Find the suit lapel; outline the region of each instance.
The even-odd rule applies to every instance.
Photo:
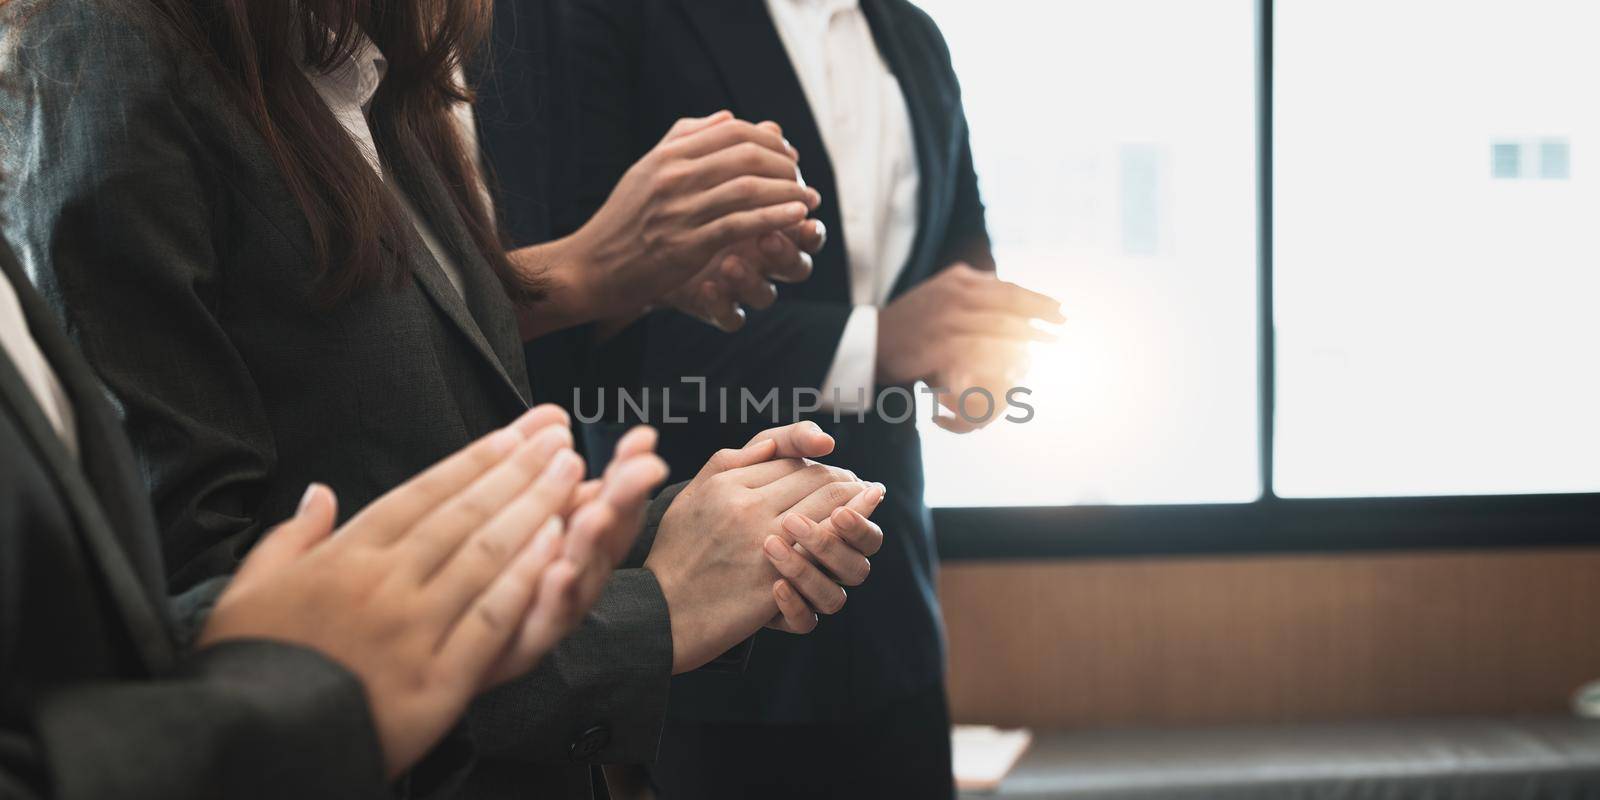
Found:
[[[175,659],[170,631],[164,611],[165,593],[148,504],[139,500],[143,492],[119,427],[96,380],[79,358],[7,249],[0,245],[0,267],[15,287],[33,338],[56,373],[72,405],[78,426],[81,465],[73,460],[9,358],[0,358],[0,400],[20,423],[77,522],[82,545],[100,571],[115,606],[146,666],[154,673],[169,670]],[[109,514],[125,523],[120,530],[111,524]]]
[[[822,270],[823,259],[818,259],[818,272],[809,280],[823,296],[848,301],[851,295],[844,234],[839,214],[836,176],[809,103],[765,3],[761,0],[682,0],[680,5],[702,37],[705,51],[710,54],[735,104],[734,110],[740,118],[752,121],[772,120],[782,125],[786,137],[802,154],[801,168],[807,182],[825,198],[818,215],[828,229],[828,248],[839,268]]]
[[[933,234],[944,230],[936,218],[933,189],[948,178],[946,165],[935,157],[940,151],[934,135],[938,125],[949,125],[948,120],[938,119],[930,102],[930,93],[937,89],[928,84],[926,70],[917,68],[913,63],[906,44],[880,0],[859,0],[882,56],[899,83],[906,102],[913,132],[920,178],[918,189],[918,228],[911,255],[898,276],[890,294],[891,300],[923,279],[919,265],[930,263],[937,254],[928,251],[939,246]]]
[[[478,303],[483,328],[410,225],[406,226],[407,238],[401,245],[405,252],[401,255],[416,281],[450,324],[461,332],[506,387],[522,399],[527,381],[515,319],[501,289],[499,307],[490,302]],[[462,247],[466,235],[452,206],[443,195],[438,175],[429,167],[419,166],[416,170],[388,168],[397,180],[392,186],[402,186],[422,214],[435,225],[437,234],[458,257],[469,295],[475,294],[480,275],[493,275],[473,246]],[[280,179],[241,187],[284,232],[293,232],[285,239],[309,261],[313,257],[304,213]],[[241,154],[252,174],[277,175],[281,173],[255,128],[242,114],[224,113],[223,121],[234,150]],[[427,159],[416,146],[406,145],[406,157],[397,160],[403,165],[426,165]],[[232,102],[219,94],[211,99],[222,108],[231,108]]]
[[[526,405],[528,381],[515,314],[506,293],[468,234],[436,171],[417,158],[408,158],[408,166],[389,168],[394,175],[393,190],[405,192],[445,247],[456,257],[463,287],[458,293],[413,226],[408,226],[404,256],[415,279],[449,321],[464,335],[505,387]]]

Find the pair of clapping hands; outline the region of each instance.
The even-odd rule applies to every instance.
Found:
[[[240,638],[282,641],[314,649],[349,669],[364,686],[387,767],[395,776],[419,759],[453,724],[476,694],[527,672],[579,623],[640,531],[651,493],[667,474],[650,427],[637,428],[623,438],[602,478],[584,482],[584,462],[574,451],[566,414],[542,405],[371,503],[335,533],[336,501],[331,489],[313,484],[295,516],[267,535],[249,556],[217,604],[200,637],[201,648]],[[646,566],[659,570],[672,615],[675,672],[698,667],[767,623],[801,633],[816,625],[811,606],[837,611],[844,592],[802,553],[807,551],[845,580],[860,580],[883,535],[866,517],[882,497],[881,488],[860,483],[853,475],[804,460],[804,453],[824,455],[833,443],[814,426],[803,424],[766,432],[742,449],[721,452],[673,501]],[[764,538],[784,544],[762,556]]]
[[[727,332],[739,331],[745,321],[744,305],[758,310],[768,308],[778,299],[777,283],[796,283],[808,279],[813,269],[813,256],[826,244],[826,227],[817,219],[804,219],[780,230],[763,232],[727,244],[686,284],[663,298],[666,304]],[[769,136],[777,136],[785,153],[794,161],[794,181],[802,187],[807,187],[799,166],[800,154],[782,135],[781,128],[774,122],[762,122],[755,127]],[[761,168],[777,172],[785,167],[781,164],[767,163],[766,154],[754,154],[748,161],[753,167],[760,160]],[[694,130],[694,121],[679,124],[668,136],[668,142],[684,135],[684,130]],[[818,201],[809,205],[808,212],[814,212],[822,199],[814,190],[806,188]],[[712,116],[712,124],[733,121]]]
[[[817,625],[817,612],[833,614],[845,606],[845,586],[860,585],[871,571],[868,558],[880,550],[883,532],[868,519],[886,495],[883,485],[863,482],[849,471],[808,460],[832,453],[835,441],[812,422],[803,422],[757,434],[744,448],[720,450],[678,494],[662,519],[645,565],[657,577],[672,619],[674,674],[694,669],[717,657],[764,625],[792,633],[809,633]]]
[[[800,156],[775,122],[749,123],[723,111],[706,117],[679,120],[661,141],[625,172],[600,208],[578,231],[557,241],[512,252],[512,263],[548,289],[543,300],[523,309],[523,333],[528,339],[570,324],[599,321],[603,330],[618,330],[652,307],[673,308],[731,333],[744,325],[744,307],[765,309],[778,299],[776,284],[804,281],[812,273],[812,255],[823,247],[827,235],[821,222],[807,218],[824,200],[816,190],[805,185],[799,169]]]

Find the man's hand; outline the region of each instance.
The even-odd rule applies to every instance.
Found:
[[[943,344],[940,348],[940,360],[945,365],[926,378],[930,388],[935,390],[936,412],[933,423],[946,430],[962,435],[980,429],[1003,416],[1008,405],[1008,391],[1020,383],[1028,369],[1031,360],[1025,342],[994,338],[962,337]]]
[[[993,273],[978,270],[959,262],[902,295],[881,311],[879,322],[878,379],[885,384],[899,384],[928,378],[972,346],[959,341],[965,339],[994,339],[1017,342],[1054,341],[1052,334],[1032,327],[1032,319],[1058,324],[1065,321],[1057,300],[998,279]]]
[[[706,267],[684,286],[668,295],[663,303],[726,332],[734,332],[743,327],[746,318],[742,305],[758,310],[770,307],[777,299],[777,283],[797,283],[808,279],[814,267],[812,258],[826,244],[826,227],[818,220],[807,220],[787,229],[736,243],[716,255]],[[757,126],[782,137],[782,130],[776,123],[768,121]],[[797,162],[801,155],[784,139],[784,146]],[[796,180],[804,186],[804,179],[797,167]]]
[[[796,158],[791,147],[772,129],[733,119],[726,111],[705,118],[680,120],[656,147],[630,168],[592,219],[565,241],[559,263],[534,263],[530,270],[575,268],[576,291],[562,301],[590,309],[590,319],[633,317],[689,282],[716,254],[735,244],[799,225],[822,200],[816,191],[798,182]]]
[[[524,426],[540,431],[530,438],[517,425],[490,435],[369,505],[334,536],[335,498],[326,487],[312,486],[296,516],[261,540],[221,598],[199,640],[202,648],[233,639],[271,639],[314,648],[349,669],[364,687],[390,776],[397,775],[423,755],[463,713],[471,697],[485,687],[511,642],[540,626],[559,628],[577,612],[573,589],[586,565],[567,560],[562,512],[581,478],[584,464],[561,435],[524,417]],[[517,670],[528,671],[544,651],[532,647],[519,652]],[[539,642],[553,643],[557,636],[534,633]]]
[[[1066,321],[1056,300],[997,278],[994,274],[957,263],[896,299],[880,313],[878,339],[878,381],[889,385],[923,380],[940,392],[939,405],[956,413],[960,395],[970,388],[986,389],[995,402],[992,409],[977,392],[967,397],[966,417],[958,413],[940,416],[936,422],[950,431],[968,432],[1001,415],[1007,391],[1027,368],[1026,343],[1055,341],[1053,334],[1033,327],[1034,319],[1056,324]],[[985,422],[971,422],[967,418],[985,418]]]
[[[807,559],[796,558],[790,574],[777,572],[762,545],[769,536],[781,534],[783,517],[794,512],[812,519],[825,519],[869,488],[850,472],[806,460],[832,451],[833,441],[810,422],[764,432],[740,450],[721,450],[677,496],[664,518],[645,566],[655,573],[667,601],[672,622],[675,674],[702,666],[785,611],[801,615],[797,604],[779,602],[785,589],[798,594],[813,607],[837,610],[836,584]],[[852,530],[829,534],[843,541],[871,541],[872,534]]]
[[[813,269],[812,256],[821,250],[826,241],[826,229],[819,220],[807,220],[780,232],[769,233],[757,239],[740,242],[721,252],[685,286],[667,295],[663,303],[726,332],[734,332],[743,327],[746,318],[742,306],[758,309],[769,308],[777,299],[777,283],[797,283],[808,279]]]

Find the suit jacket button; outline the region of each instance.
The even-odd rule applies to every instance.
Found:
[[[591,759],[601,752],[610,743],[610,731],[605,725],[596,725],[583,732],[571,745],[570,753],[573,760],[581,761]]]

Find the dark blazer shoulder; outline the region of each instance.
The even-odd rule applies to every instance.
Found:
[[[221,103],[217,78],[169,23],[133,0],[12,0],[0,9],[0,123],[4,147],[21,153],[48,147],[69,156],[62,162],[78,169],[103,169],[109,154],[97,142],[129,143],[139,138],[141,130],[152,127],[178,132],[179,140],[193,140],[201,119]],[[10,175],[7,188],[14,191],[28,187],[22,170]],[[34,176],[49,180],[63,179],[59,176]]]
[[[935,21],[925,10],[910,0],[863,0],[870,4],[874,3],[906,30],[913,32],[917,35],[935,39],[943,46],[943,37]]]
[[[167,22],[127,0],[11,0],[0,14],[0,28],[5,31],[0,43],[5,73],[10,80],[47,81],[76,93],[115,90],[127,93],[176,89],[183,76],[200,63]]]
[[[885,21],[892,25],[899,36],[904,40],[912,43],[942,69],[946,76],[954,80],[955,74],[947,41],[935,20],[924,10],[909,0],[862,0],[876,5],[883,15]]]

